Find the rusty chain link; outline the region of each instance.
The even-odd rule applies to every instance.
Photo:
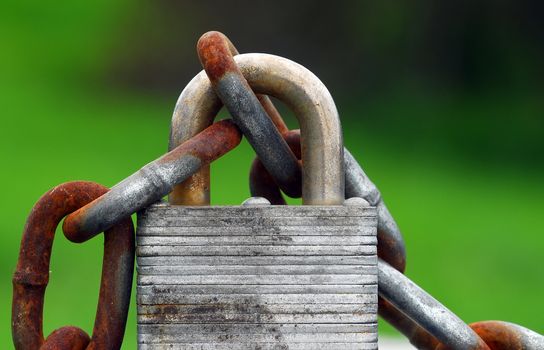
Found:
[[[57,330],[44,340],[42,322],[45,291],[49,280],[49,266],[52,246],[56,228],[63,217],[101,196],[108,191],[104,186],[88,182],[71,182],[57,186],[42,196],[33,208],[28,218],[23,234],[19,258],[13,280],[12,323],[12,334],[15,348],[19,350],[52,349],[116,349],[120,347],[123,337],[131,293],[134,259],[134,230],[130,218],[123,219],[115,226],[104,233],[104,252],[100,292],[92,339],[82,330],[76,327],[64,327]]]
[[[294,198],[304,193],[309,200],[307,204],[324,204],[323,199],[360,197],[376,208],[378,216],[378,270],[379,314],[401,332],[419,349],[487,349],[494,350],[517,349],[544,349],[544,336],[517,325],[499,321],[478,322],[468,325],[403,274],[406,264],[405,244],[398,226],[386,206],[379,191],[349,151],[343,147],[344,159],[326,159],[312,156],[308,151],[328,147],[342,147],[342,135],[332,134],[326,125],[321,126],[319,137],[304,134],[314,114],[337,113],[332,98],[324,86],[310,71],[290,61],[276,56],[261,54],[240,55],[229,39],[219,32],[207,32],[200,39],[196,48],[204,70],[192,80],[180,96],[172,120],[172,131],[168,153],[147,165],[109,190],[97,184],[86,182],[73,182],[60,185],[48,192],[36,203],[25,225],[17,268],[13,278],[12,333],[16,349],[118,349],[122,342],[130,297],[134,258],[134,234],[130,215],[156,202],[169,193],[171,204],[201,205],[209,203],[209,164],[237,146],[244,134],[258,155],[251,165],[249,186],[252,195],[265,197],[273,204],[286,205],[281,191]],[[100,295],[92,338],[78,327],[62,327],[44,339],[42,325],[43,300],[49,276],[49,263],[55,228],[66,215],[62,230],[69,240],[80,244],[104,231],[105,245]],[[278,97],[294,110],[302,130],[289,130],[279,113],[267,95]],[[324,183],[327,174],[341,170],[345,172],[345,184],[324,185],[329,193],[307,193],[306,185],[311,181]],[[227,120],[211,124],[223,103],[231,114],[235,123]],[[301,170],[301,160],[319,175],[310,179]],[[275,73],[267,82],[271,88],[264,88],[264,71]],[[297,84],[309,87],[300,90]],[[341,194],[334,188],[343,188]]]

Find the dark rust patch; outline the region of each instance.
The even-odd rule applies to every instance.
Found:
[[[230,120],[223,120],[215,123],[179,146],[162,158],[166,162],[172,159],[176,159],[183,154],[190,154],[201,160],[203,164],[208,164],[225,154],[236,147],[240,143],[242,135],[236,125]]]
[[[272,205],[286,205],[286,202],[279,188],[260,160],[255,158],[251,166],[249,179],[250,193],[254,196],[263,197],[269,200]]]
[[[270,174],[259,159],[255,158],[251,166],[249,178],[250,191],[253,196],[263,197],[269,200],[272,205],[285,205],[287,204],[278,186]],[[299,161],[299,165],[302,166],[301,156],[300,135],[300,130],[288,130],[281,133],[283,137],[293,153]],[[282,119],[276,109],[277,116],[276,118],[282,122],[274,121],[275,125],[281,124],[285,125]],[[293,179],[293,183],[295,183],[297,179]]]
[[[66,326],[68,327],[63,327],[52,332],[47,338],[44,343],[40,348],[40,350],[82,350],[87,348],[91,340],[89,336],[85,332],[79,328],[70,326]]]

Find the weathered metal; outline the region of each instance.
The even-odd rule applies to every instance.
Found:
[[[387,283],[408,284],[418,291],[419,300],[410,298],[400,290],[396,289],[389,290],[397,293],[389,294],[394,304],[380,298],[380,306],[383,310],[383,316],[407,334],[412,342],[422,348],[488,349],[487,345],[465,324],[456,316],[401,274],[397,273],[397,279],[390,279]],[[363,197],[372,205],[377,207],[379,220],[378,227],[378,238],[380,242],[377,254],[401,272],[405,271],[406,255],[404,242],[397,225],[384,203],[377,187],[373,184],[349,151],[344,150],[344,160],[346,171],[346,198],[353,196]],[[250,188],[253,196],[264,196],[274,204],[285,204],[283,197],[273,178],[258,158],[252,164],[250,179]],[[300,152],[300,144],[297,139],[297,133],[289,132],[279,113],[274,109],[270,114],[271,118],[283,137],[290,140],[289,144],[294,153]],[[384,281],[384,290],[383,294],[387,294],[387,285]],[[383,263],[385,267],[394,271],[389,265]],[[432,308],[424,309],[425,305],[432,305]],[[446,327],[442,325],[443,321],[449,322]],[[419,323],[413,322],[414,317]],[[407,317],[407,312],[412,318]],[[242,88],[248,90],[247,86]]]
[[[329,92],[319,79],[305,68],[287,59],[267,54],[242,54],[234,57],[235,62],[255,93],[270,95],[279,99],[292,109],[299,122],[302,135],[302,159],[308,170],[303,172],[302,190],[304,203],[313,205],[342,203],[344,196],[344,180],[338,181],[343,175],[343,150],[341,129],[336,108]],[[212,122],[220,108],[221,104],[205,72],[201,72],[188,85],[181,94],[176,106],[172,120],[170,147],[174,147],[180,143],[190,138]],[[175,188],[170,197],[170,204],[203,205],[209,204],[209,172],[205,169]]]
[[[390,324],[408,339],[412,345],[418,349],[425,350],[434,350],[441,345],[437,339],[390,303],[381,297],[378,300],[378,308],[380,317]]]
[[[379,190],[366,174],[347,148],[344,148],[345,188],[345,198],[359,197],[366,199],[371,205],[376,207],[378,211],[378,239],[379,243],[378,248],[378,256],[403,273],[406,263],[406,254],[404,241],[398,226],[385,204]],[[253,196],[261,196],[270,200],[272,204],[282,205],[286,203],[271,176],[267,172],[260,160],[257,157],[252,164],[250,172],[250,191]],[[300,130],[292,130],[290,131],[283,131],[282,135],[294,153],[300,158]],[[278,113],[274,118],[282,120]]]
[[[251,197],[247,199],[240,205],[245,206],[256,206],[267,205],[271,205],[270,201],[263,197]]]
[[[91,339],[89,337],[83,330],[77,327],[70,326],[66,326],[52,332],[47,338],[41,347],[38,348],[41,350],[83,350],[88,348]]]
[[[416,322],[424,329],[435,337],[449,349],[458,350],[488,350],[487,345],[478,337],[474,331],[453,313],[401,273],[380,259],[378,262],[378,283],[380,296],[388,301],[404,314]]]
[[[131,291],[134,261],[134,231],[130,217],[124,219],[114,227],[104,233],[104,253],[101,284],[98,304],[92,338],[77,327],[64,327],[54,332],[44,341],[42,323],[44,297],[49,278],[49,266],[52,246],[56,228],[63,217],[106,193],[108,189],[98,184],[89,182],[70,182],[58,186],[43,195],[33,208],[27,220],[23,234],[17,267],[13,277],[12,330],[13,341],[16,349],[29,350],[42,348],[49,349],[116,349],[120,348],[124,333]]]
[[[257,94],[257,97],[267,114],[281,135],[283,135],[289,132],[289,130],[283,119],[269,97],[265,95]]]
[[[296,158],[283,139],[271,120],[234,61],[231,42],[221,33],[217,32],[207,32],[198,40],[197,50],[201,63],[207,74],[215,91],[230,113],[233,119],[239,127],[271,175],[282,190],[291,196],[301,196],[301,171]]]
[[[154,204],[139,214],[137,239],[138,285],[137,293],[139,346],[146,349],[174,346],[178,349],[194,349],[196,345],[205,349],[377,349],[377,328],[376,215],[375,208],[356,204],[333,206],[271,206],[260,202],[256,205],[209,207],[172,206],[165,204]]]
[[[75,242],[84,241],[110,227],[120,220],[156,202],[169,193],[175,185],[183,181],[196,172],[204,165],[208,164],[234,148],[240,143],[241,135],[237,127],[230,120],[223,120],[212,125],[166,154],[145,166],[113,187],[109,192],[68,216],[64,222],[63,229],[68,239]]]
[[[138,340],[140,349],[294,349],[377,349],[377,307],[381,316],[408,337],[417,348],[432,350],[458,349],[503,350],[544,349],[544,336],[517,325],[493,320],[468,325],[403,274],[407,256],[400,231],[377,189],[348,150],[343,148],[339,120],[333,100],[323,84],[304,67],[283,58],[262,54],[240,55],[225,35],[209,31],[198,41],[198,53],[205,70],[195,77],[179,97],[172,121],[170,152],[116,185],[111,191],[95,183],[77,182],[63,184],[46,193],[34,206],[24,230],[19,259],[13,279],[12,332],[15,349],[118,349],[123,337],[130,296],[134,258],[134,234],[130,215],[140,210],[138,234]],[[45,291],[48,281],[51,250],[56,228],[64,216],[64,235],[73,242],[84,242],[106,229],[101,287],[92,339],[78,327],[62,327],[43,338],[42,317]],[[251,166],[250,186],[253,197],[236,207],[180,207],[156,202],[171,191],[171,204],[209,205],[209,163],[238,145],[242,134],[231,121],[221,121],[209,127],[223,102],[262,160],[256,159]],[[279,98],[293,109],[303,131],[290,131],[266,94]],[[303,195],[303,202],[312,206],[286,207],[269,204],[286,204],[279,187],[292,197]]]
[[[257,156],[253,161],[250,170],[249,181],[250,193],[254,196],[260,196],[268,199],[273,205],[285,205],[287,204],[279,188],[276,184],[274,180]],[[274,122],[286,142],[299,161],[299,166],[302,166],[300,161],[301,157],[300,130],[296,130],[290,131],[287,127],[278,111],[275,108],[270,101],[270,104],[267,111],[269,116]]]

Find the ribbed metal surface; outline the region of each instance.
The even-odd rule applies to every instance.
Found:
[[[377,349],[377,294],[376,213],[374,208],[354,206],[327,206],[197,207],[172,206],[158,203],[140,214],[138,220],[137,246],[138,282],[138,342],[141,349]]]

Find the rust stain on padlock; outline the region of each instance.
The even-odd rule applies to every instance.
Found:
[[[49,266],[52,246],[56,228],[63,217],[107,192],[107,188],[97,184],[88,182],[72,182],[60,185],[48,192],[37,202],[28,218],[23,234],[17,267],[13,279],[12,326],[12,335],[16,349],[37,349],[41,346],[52,349],[62,349],[68,338],[75,349],[82,347],[90,340],[83,330],[73,327],[60,328],[44,341],[42,329],[44,297],[49,278]],[[104,234],[105,240],[101,285],[98,305],[90,348],[119,348],[123,337],[130,297],[134,259],[134,231],[130,218],[125,218],[122,222]]]
[[[377,289],[375,235],[375,209],[349,206],[257,206],[198,207],[172,206],[162,203],[153,205],[138,215],[138,308],[139,344],[153,343],[168,346],[182,342],[204,344],[210,347],[227,342],[230,348],[257,348],[265,343],[276,348],[287,348],[311,342],[317,348],[324,348],[332,342],[355,344],[375,344],[377,335],[376,294]]]

